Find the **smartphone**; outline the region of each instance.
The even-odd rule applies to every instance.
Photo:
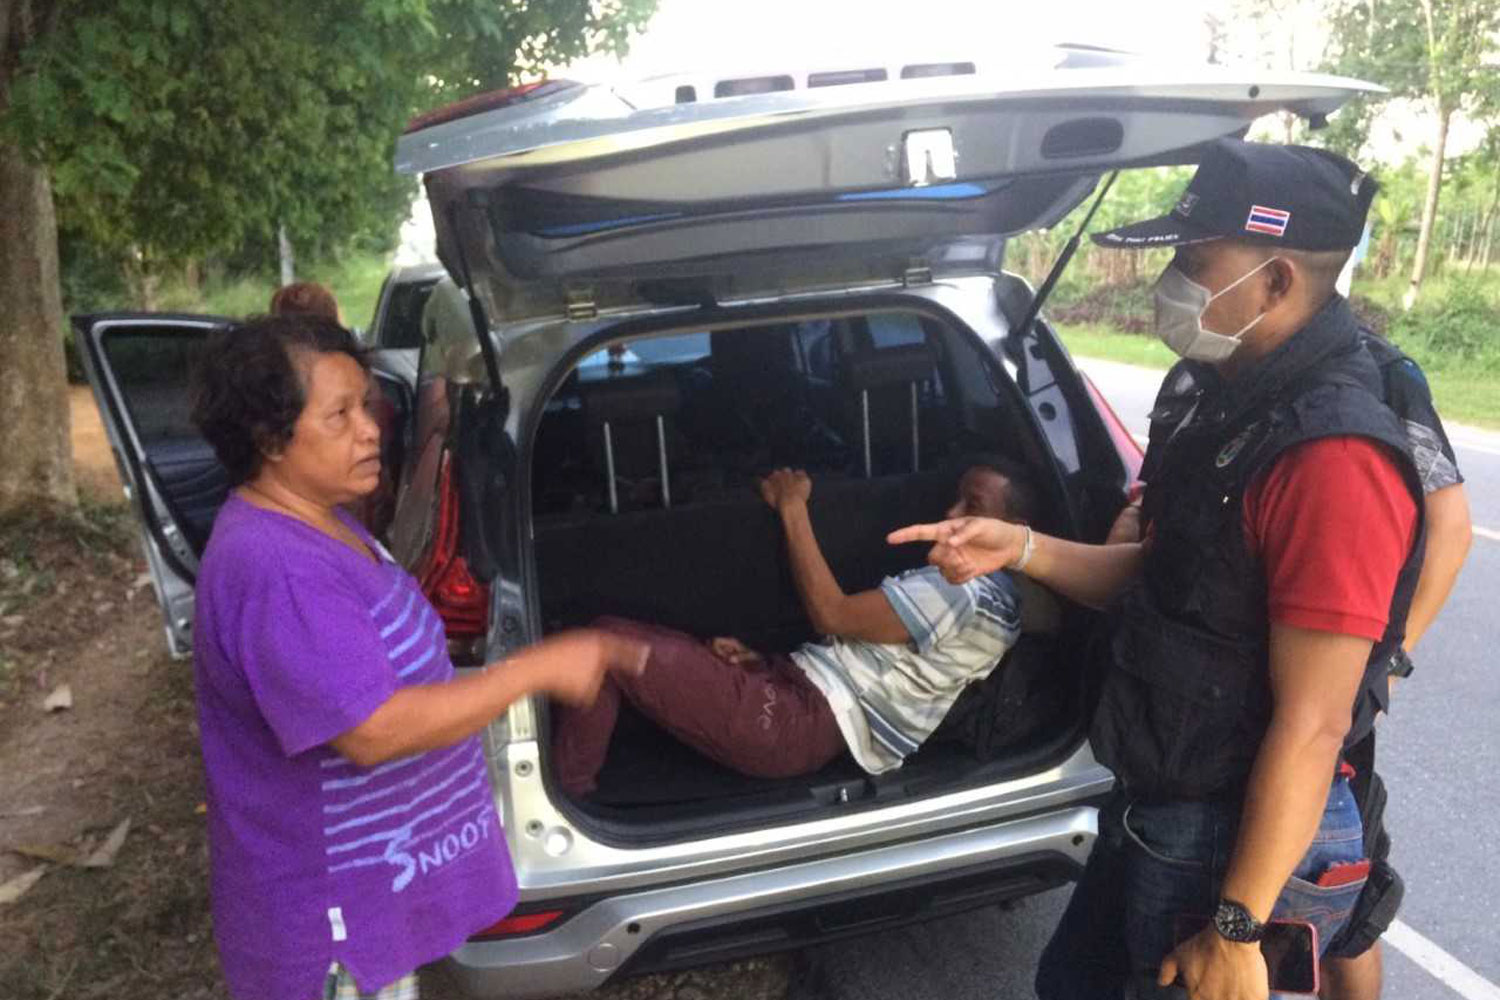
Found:
[[[1317,994],[1320,983],[1319,952],[1316,927],[1309,922],[1273,919],[1267,923],[1260,947],[1268,969],[1269,989],[1273,992],[1310,995]],[[1211,921],[1207,916],[1184,916],[1177,918],[1175,939],[1179,944],[1204,929]]]

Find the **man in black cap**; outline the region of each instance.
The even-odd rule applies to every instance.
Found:
[[[1381,371],[1384,403],[1402,420],[1424,493],[1425,539],[1422,568],[1410,606],[1403,645],[1394,650],[1386,668],[1394,684],[1410,675],[1414,667],[1408,653],[1430,627],[1451,592],[1472,542],[1472,525],[1464,483],[1454,451],[1433,402],[1425,374],[1415,362],[1376,334],[1365,330],[1363,343]],[[1395,917],[1405,889],[1389,863],[1390,839],[1384,828],[1385,787],[1375,769],[1375,732],[1373,728],[1363,740],[1345,748],[1344,759],[1356,772],[1351,780],[1364,829],[1362,841],[1374,867],[1349,922],[1335,939],[1325,943],[1321,996],[1326,1000],[1376,1000],[1381,993],[1382,961],[1379,939]],[[1140,541],[1140,490],[1111,528],[1109,541]],[[1170,387],[1180,380],[1176,369],[1164,381]]]
[[[955,582],[1002,566],[1021,571],[1076,600],[1112,611],[1111,658],[1090,733],[1095,753],[1118,777],[1117,793],[1101,813],[1095,850],[1040,966],[1036,989],[1043,1000],[1171,994],[1174,980],[1203,1000],[1259,1000],[1267,995],[1267,970],[1258,943],[1271,916],[1313,922],[1324,945],[1343,930],[1371,869],[1341,751],[1363,739],[1387,701],[1386,664],[1400,643],[1422,561],[1421,485],[1404,427],[1383,401],[1382,376],[1335,282],[1361,232],[1374,186],[1351,162],[1325,151],[1223,140],[1210,145],[1191,184],[1171,214],[1095,237],[1102,247],[1176,247],[1156,289],[1156,332],[1185,360],[1168,375],[1154,411],[1143,477],[1145,543],[1090,546],[1034,533],[1025,526],[974,518],[902,529],[891,541],[935,541],[930,557]]]

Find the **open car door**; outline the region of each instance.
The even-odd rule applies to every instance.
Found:
[[[138,518],[149,573],[165,619],[168,644],[173,656],[184,657],[191,653],[194,590],[199,564],[217,513],[229,490],[227,473],[190,419],[190,388],[192,369],[209,333],[231,320],[216,316],[116,313],[72,318],[83,361],[127,495]],[[412,386],[376,352],[369,357],[386,403],[383,452],[391,476],[399,475]]]

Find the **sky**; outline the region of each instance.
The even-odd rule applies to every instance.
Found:
[[[713,66],[848,64],[850,59],[885,57],[908,61],[940,55],[992,56],[1007,49],[1021,50],[1028,42],[1066,40],[1162,54],[1188,48],[1197,56],[1206,52],[1207,34],[1202,20],[1208,0],[1028,0],[1024,4],[1010,0],[742,0],[661,0],[653,21],[626,58],[625,67],[632,75]],[[612,60],[590,60],[585,68],[607,67]]]

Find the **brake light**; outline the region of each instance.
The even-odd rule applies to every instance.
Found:
[[[535,913],[510,916],[472,935],[470,940],[492,940],[534,933],[552,925],[564,915],[564,911],[544,911]]]
[[[430,548],[419,564],[415,573],[424,593],[442,618],[448,639],[472,639],[484,635],[487,629],[489,596],[488,586],[475,579],[458,549],[459,533],[459,499],[450,454],[445,450],[441,456],[438,473],[438,505],[434,535]]]
[[[1104,423],[1114,446],[1126,469],[1129,479],[1132,483],[1138,480],[1144,456],[1141,446],[1088,376],[1081,375],[1088,390],[1092,402]]]
[[[541,98],[578,85],[572,81],[562,80],[542,80],[520,86],[492,91],[470,97],[422,114],[411,119],[403,133],[408,134],[443,123]]]

